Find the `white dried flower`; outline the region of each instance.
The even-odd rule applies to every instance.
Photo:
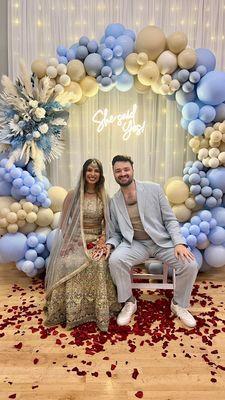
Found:
[[[39,131],[34,131],[33,133],[33,137],[37,139],[41,136]]]
[[[43,134],[47,133],[49,128],[48,129],[48,125],[45,123],[40,125],[39,124],[38,130],[39,128],[39,131]]]
[[[30,99],[29,104],[32,108],[37,108],[38,106],[38,101],[36,100],[31,100]]]
[[[44,108],[40,107],[38,107],[37,109],[36,107],[35,113],[34,113],[37,118],[41,119],[45,117],[46,112]]]

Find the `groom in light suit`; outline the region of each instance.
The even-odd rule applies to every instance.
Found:
[[[134,180],[133,162],[129,156],[117,155],[112,160],[113,171],[116,182],[120,185],[120,189],[112,198],[110,204],[110,212],[112,224],[109,241],[107,241],[108,255],[112,251],[109,260],[109,266],[111,275],[114,282],[117,287],[118,297],[118,301],[125,304],[117,319],[118,325],[126,325],[130,322],[132,315],[137,309],[137,303],[132,293],[131,284],[130,271],[132,267],[145,261],[152,256],[164,262],[168,262],[170,266],[174,267],[176,271],[176,285],[174,293],[174,297],[171,303],[171,310],[187,327],[194,327],[197,323],[188,309],[192,288],[196,278],[198,270],[197,263],[193,255],[186,246],[180,231],[179,225],[165,196],[159,184],[151,182],[139,182]]]

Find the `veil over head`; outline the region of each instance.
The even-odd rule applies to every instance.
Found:
[[[83,224],[83,214],[84,188],[85,184],[82,169],[77,185],[71,194],[70,199],[65,210],[63,210],[61,217],[60,226],[56,231],[50,255],[50,259],[46,271],[46,278],[45,282],[46,290],[46,298],[50,295],[53,289],[70,279],[77,273],[86,268],[93,261],[88,253],[85,238]],[[108,200],[105,192],[104,185],[102,185],[98,193],[103,203],[104,211],[104,225],[106,237],[108,237],[110,220],[109,215]]]

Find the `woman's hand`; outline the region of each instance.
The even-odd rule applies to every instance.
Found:
[[[191,251],[185,246],[181,244],[175,246],[175,256],[178,260],[179,259],[184,262],[186,259],[189,262],[195,259],[195,258]]]

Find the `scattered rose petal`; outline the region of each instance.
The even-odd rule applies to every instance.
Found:
[[[135,396],[138,398],[143,398],[143,392],[141,391],[139,391],[135,393]]]

